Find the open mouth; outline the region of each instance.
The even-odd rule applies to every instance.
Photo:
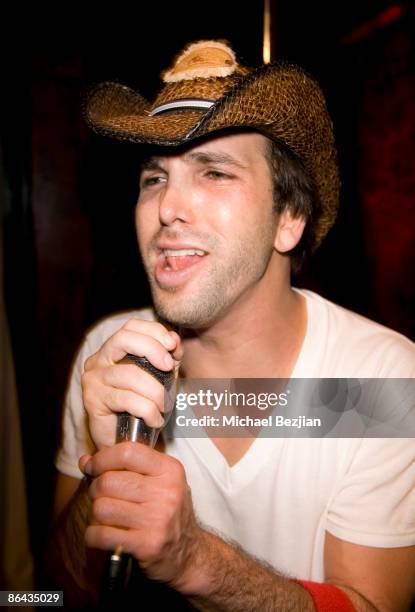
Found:
[[[165,259],[165,269],[177,271],[182,270],[198,262],[200,258],[206,255],[205,251],[198,249],[164,249],[163,252]]]
[[[172,287],[181,284],[189,278],[207,256],[207,252],[203,250],[195,248],[183,248],[179,249],[161,249],[158,257],[156,261],[155,272],[156,279],[161,286]]]

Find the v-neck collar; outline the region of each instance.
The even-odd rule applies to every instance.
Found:
[[[240,484],[244,486],[250,480],[256,476],[268,459],[271,452],[277,448],[281,448],[284,442],[284,438],[269,438],[258,435],[241,458],[230,467],[224,456],[208,436],[203,428],[200,434],[204,437],[193,438],[187,437],[187,441],[212,475],[225,487],[229,489],[236,487]],[[306,299],[307,321],[306,330],[302,345],[290,378],[312,377],[315,373],[310,370],[310,352],[317,343],[317,334],[315,322],[316,315],[313,300],[309,292],[298,289],[294,289]],[[314,368],[318,359],[311,364]]]

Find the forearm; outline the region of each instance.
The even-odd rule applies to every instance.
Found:
[[[90,503],[87,493],[88,489],[88,481],[83,479],[74,495],[53,526],[49,540],[46,563],[49,573],[53,579],[65,592],[65,597],[69,596],[75,600],[77,604],[96,601],[104,555],[102,551],[88,549],[85,544],[85,533],[88,522]]]
[[[198,610],[243,612],[247,610],[264,612],[270,610],[314,612],[315,608],[311,597],[308,592],[295,581],[282,576],[269,567],[250,557],[237,547],[226,543],[220,538],[202,529],[203,546],[199,546],[193,557],[191,565],[177,587]]]

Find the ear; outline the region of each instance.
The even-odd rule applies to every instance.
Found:
[[[288,207],[281,214],[279,218],[274,241],[274,246],[277,251],[281,253],[286,253],[292,250],[299,242],[303,233],[306,223],[306,221],[303,216],[293,217],[292,213]]]

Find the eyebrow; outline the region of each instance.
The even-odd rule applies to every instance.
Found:
[[[190,152],[184,157],[192,161],[205,165],[207,165],[211,163],[223,165],[229,165],[244,169],[247,167],[244,164],[232,156],[226,153],[221,152],[197,151],[195,152]]]
[[[216,164],[233,166],[242,169],[246,169],[247,166],[235,158],[228,154],[221,152],[195,151],[197,152],[190,152],[184,155],[184,162],[198,163],[203,165]],[[155,157],[150,157],[144,160],[141,165],[141,171],[148,170],[158,170],[165,171],[161,163],[162,157],[153,156]]]
[[[140,166],[140,170],[141,172],[145,170],[163,170],[163,169],[159,161],[158,162],[159,158],[155,157],[150,157],[143,160]]]

